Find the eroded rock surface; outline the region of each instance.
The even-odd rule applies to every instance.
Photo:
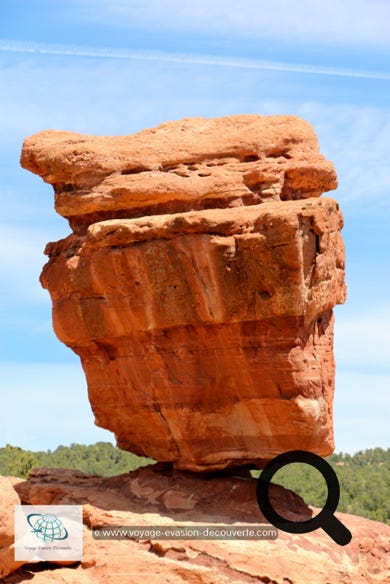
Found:
[[[345,300],[343,243],[340,234],[343,220],[336,201],[318,196],[338,185],[333,167],[319,152],[316,136],[308,123],[295,117],[243,115],[211,120],[199,118],[170,122],[128,137],[100,137],[53,131],[42,132],[25,140],[21,164],[54,186],[56,210],[70,221],[74,234],[46,247],[49,258],[40,280],[52,296],[54,329],[58,337],[81,357],[96,424],[114,432],[120,447],[157,460],[173,462],[176,468],[201,471],[245,464],[261,465],[277,454],[290,449],[306,449],[325,456],[333,451],[332,405],[334,386],[333,332],[332,306]]]
[[[4,580],[5,584],[14,584],[32,579],[34,584],[55,583],[130,583],[182,584],[186,583],[209,584],[259,584],[383,584],[390,581],[390,527],[381,523],[341,513],[335,513],[353,534],[351,542],[344,547],[338,546],[323,530],[297,535],[279,531],[278,538],[271,540],[216,540],[182,539],[170,540],[133,538],[112,540],[94,539],[93,529],[122,526],[187,526],[193,529],[200,525],[216,525],[222,529],[243,526],[272,528],[260,513],[256,498],[256,480],[249,477],[231,475],[206,478],[189,473],[173,471],[160,464],[110,478],[86,475],[78,471],[59,469],[37,469],[31,472],[29,479],[14,486],[24,504],[83,504],[83,560],[70,568],[46,563],[25,565]],[[296,521],[303,521],[311,517],[312,511],[298,495],[278,485],[271,485],[270,494],[272,503],[281,515]]]
[[[0,476],[0,580],[21,566],[24,562],[15,561],[14,556],[14,506],[21,504],[20,499],[15,489],[15,485],[23,480],[12,477],[6,477]]]

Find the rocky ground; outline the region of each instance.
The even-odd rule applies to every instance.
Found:
[[[159,464],[109,478],[85,474],[75,470],[53,469],[34,469],[27,480],[0,477],[1,506],[0,521],[0,573],[5,584],[14,584],[32,580],[34,584],[53,583],[79,583],[184,584],[266,583],[271,584],[350,584],[390,582],[390,526],[354,516],[337,513],[337,517],[352,531],[352,542],[341,548],[321,530],[306,534],[294,535],[280,531],[276,540],[132,540],[99,540],[93,538],[93,529],[104,526],[202,525],[207,524],[226,526],[267,524],[259,510],[256,498],[256,480],[242,472],[206,477],[173,470],[167,465]],[[82,561],[70,566],[46,563],[16,564],[13,558],[13,506],[21,501],[25,504],[83,504],[84,529],[83,539],[84,551]],[[271,491],[271,500],[280,514],[292,520],[306,520],[313,512],[297,494],[275,485]]]

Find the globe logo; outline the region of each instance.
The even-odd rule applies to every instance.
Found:
[[[51,543],[56,540],[65,540],[68,536],[68,532],[60,520],[56,515],[51,513],[43,514],[34,513],[27,516],[27,520],[37,538],[46,543]]]

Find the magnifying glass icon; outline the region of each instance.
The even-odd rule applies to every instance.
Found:
[[[351,532],[333,515],[339,502],[340,488],[337,476],[331,466],[321,457],[311,452],[300,450],[293,450],[277,456],[270,461],[263,469],[258,480],[256,494],[259,507],[265,518],[274,526],[289,533],[308,533],[321,527],[337,544],[343,546],[349,543],[352,537]],[[302,462],[314,466],[322,475],[326,482],[328,490],[327,500],[323,508],[317,516],[305,521],[290,521],[278,514],[271,505],[269,494],[270,481],[276,472],[286,465],[298,462]]]

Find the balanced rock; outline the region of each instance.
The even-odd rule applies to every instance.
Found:
[[[343,242],[340,233],[342,218],[337,202],[319,195],[338,186],[333,166],[320,154],[316,136],[308,122],[291,116],[242,115],[215,119],[196,118],[167,123],[126,137],[98,137],[60,131],[44,131],[25,140],[21,164],[54,186],[56,211],[68,219],[74,233],[46,248],[49,258],[40,280],[52,296],[54,329],[59,339],[81,356],[96,424],[114,432],[119,447],[161,461],[171,461],[177,469],[203,471],[248,464],[260,466],[283,450],[306,449],[324,456],[333,452],[332,404],[334,388],[333,328],[332,307],[345,299]]]

